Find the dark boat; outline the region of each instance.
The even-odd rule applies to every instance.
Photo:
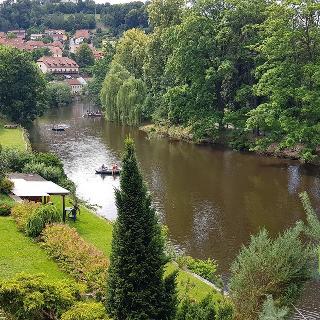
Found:
[[[100,167],[100,168],[95,170],[96,174],[114,175],[119,175],[121,172],[121,168],[115,169],[117,170],[113,170],[111,169],[106,167],[104,168]]]
[[[52,127],[52,130],[55,131],[65,131],[65,127],[61,125],[56,125]]]
[[[85,117],[102,117],[103,115],[103,113],[99,111],[97,112],[87,112],[82,116]]]

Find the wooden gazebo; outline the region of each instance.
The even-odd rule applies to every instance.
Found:
[[[65,196],[69,194],[69,190],[65,189],[51,181],[46,180],[37,174],[13,173],[9,175],[9,179],[14,183],[14,187],[12,193],[17,201],[22,200],[26,200],[45,203],[49,201],[51,195],[58,195],[62,196],[62,206],[63,221],[67,220],[66,219],[65,200]]]

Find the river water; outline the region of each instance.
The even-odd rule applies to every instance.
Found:
[[[120,162],[124,138],[130,134],[135,140],[137,155],[143,175],[153,198],[153,202],[163,222],[168,226],[171,238],[175,245],[194,257],[205,258],[210,257],[218,260],[220,272],[226,274],[232,261],[243,244],[247,244],[251,234],[255,233],[264,226],[274,235],[292,225],[305,216],[298,198],[298,193],[307,190],[316,208],[320,207],[320,173],[318,168],[302,165],[294,161],[259,156],[248,153],[242,153],[211,146],[202,146],[156,138],[148,139],[147,135],[136,128],[107,122],[103,119],[90,119],[81,117],[89,107],[84,103],[79,102],[70,107],[50,110],[45,116],[35,121],[29,131],[33,150],[55,152],[61,157],[67,174],[76,184],[78,195],[83,199],[98,205],[98,213],[113,221],[116,217],[116,209],[114,201],[114,188],[119,187],[119,179],[108,176],[104,177],[95,174],[95,169],[103,164],[107,165],[116,162]],[[312,283],[305,293],[303,304],[310,308],[320,308],[320,294],[319,283]],[[66,131],[62,132],[51,131],[52,126],[59,123],[67,125]]]

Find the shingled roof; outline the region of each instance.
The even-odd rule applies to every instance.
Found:
[[[79,68],[78,64],[73,60],[67,57],[46,57],[46,56],[41,58],[36,62],[43,62],[47,67],[52,68]]]

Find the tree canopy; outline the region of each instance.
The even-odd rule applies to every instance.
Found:
[[[12,120],[18,122],[26,122],[33,119],[42,114],[45,109],[47,104],[46,97],[46,83],[37,65],[29,59],[28,54],[14,48],[4,47],[0,46],[0,113],[1,113],[7,116]]]

